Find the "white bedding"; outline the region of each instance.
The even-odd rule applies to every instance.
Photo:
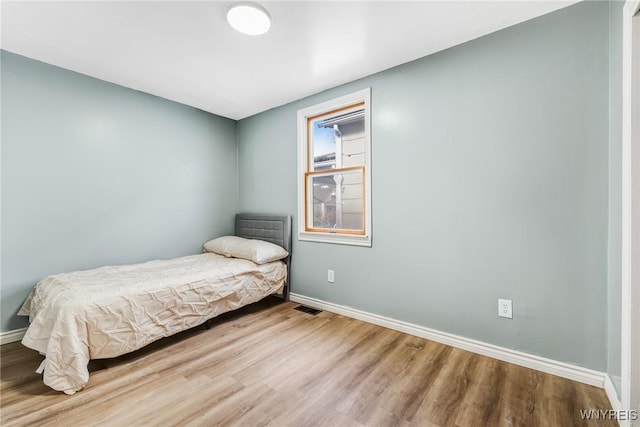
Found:
[[[71,395],[84,387],[89,377],[87,366],[90,359],[115,357],[138,349],[156,340],[196,326],[215,316],[259,300],[268,295],[281,292],[285,283],[287,271],[284,263],[278,261],[258,266],[250,261],[206,253],[176,259],[155,261],[134,265],[102,267],[98,269],[53,275],[41,280],[28,297],[19,313],[30,317],[30,325],[22,341],[24,345],[40,352],[46,356],[44,367],[44,383],[54,389]]]

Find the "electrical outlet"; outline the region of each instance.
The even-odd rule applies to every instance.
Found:
[[[327,277],[327,281],[330,283],[334,283],[335,281],[334,270],[328,270]]]
[[[499,299],[498,302],[498,313],[499,317],[509,318],[511,319],[513,318],[512,305],[512,300],[503,299]]]

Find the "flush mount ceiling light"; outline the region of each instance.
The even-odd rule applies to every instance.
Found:
[[[260,35],[265,33],[269,30],[271,23],[271,18],[269,14],[265,9],[258,5],[253,3],[239,3],[232,6],[227,13],[227,20],[233,28],[242,33],[249,35]]]

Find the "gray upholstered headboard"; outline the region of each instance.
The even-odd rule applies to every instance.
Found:
[[[288,274],[282,296],[287,302],[289,299],[289,290],[290,264],[292,248],[292,220],[290,215],[264,214],[257,214],[241,213],[236,215],[235,222],[235,232],[236,236],[267,241],[278,245],[282,247],[289,253],[289,257],[284,260],[287,266],[287,270]]]

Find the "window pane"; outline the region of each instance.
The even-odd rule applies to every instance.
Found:
[[[312,176],[313,194],[313,228],[332,228],[336,227],[336,185],[332,176]]]
[[[365,145],[364,122],[364,115],[359,120],[344,124],[338,125],[341,133],[341,157],[342,161],[340,167],[348,167],[365,165]]]
[[[313,170],[315,171],[335,168],[335,157],[336,153],[335,142],[335,133],[332,128],[322,127],[319,124],[324,121],[321,118],[313,122],[312,144],[313,160]]]
[[[312,157],[310,161],[312,171],[317,171],[354,166],[364,166],[365,160],[364,109],[359,107],[349,110],[342,110],[311,119],[308,123],[311,140],[309,152]]]
[[[364,229],[363,219],[364,193],[363,177],[360,170],[355,172],[342,175],[342,227],[338,228],[353,230],[360,230]]]
[[[313,205],[312,209],[313,215],[311,219],[312,228],[319,229],[348,230],[364,230],[364,214],[363,210],[364,200],[363,169],[357,169],[349,171],[343,171],[339,174],[330,174],[312,175],[308,176],[312,197],[310,201]]]

